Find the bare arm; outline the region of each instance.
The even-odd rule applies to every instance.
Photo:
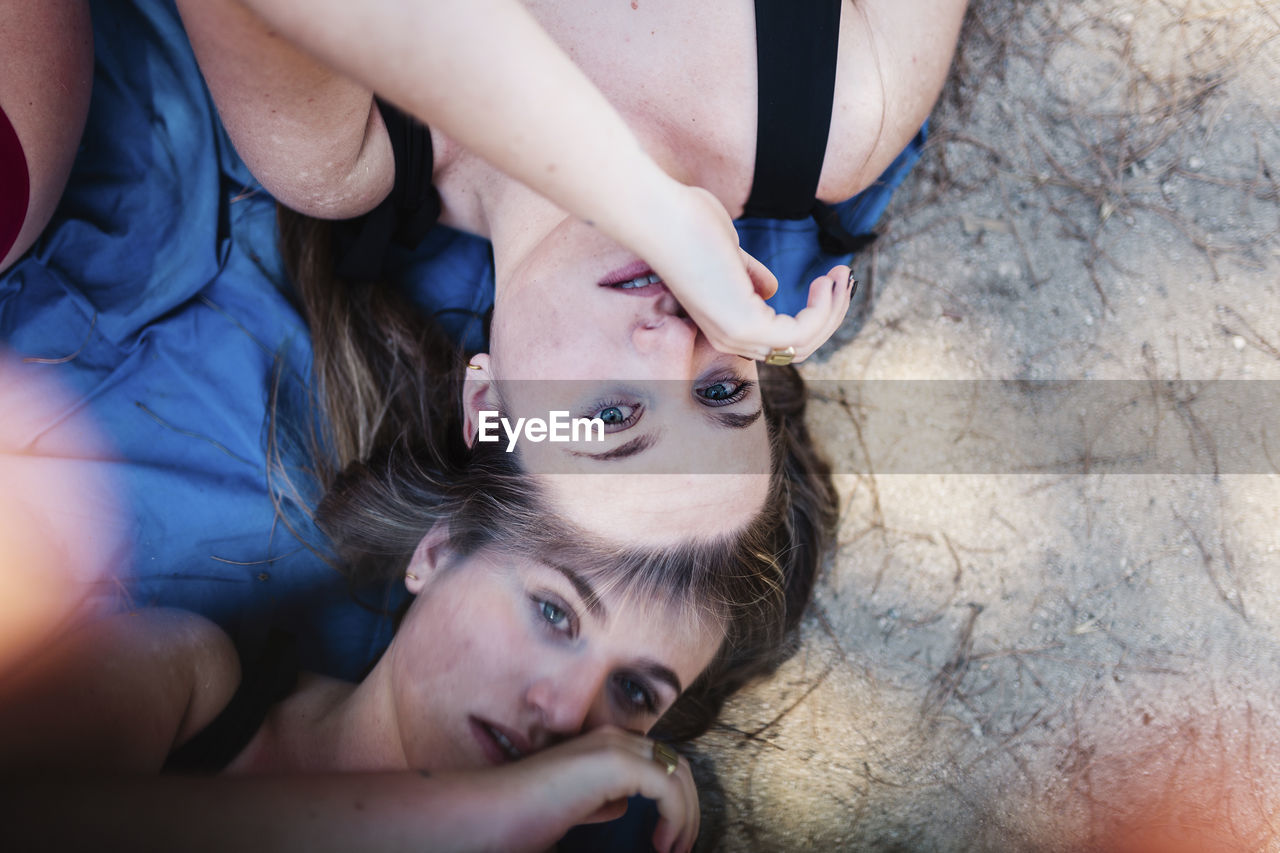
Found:
[[[642,205],[658,214],[679,187],[651,161],[618,113],[516,0],[424,0],[414,3],[385,0],[356,4],[339,0],[180,0],[182,17],[224,120],[247,164],[276,196],[312,215],[347,216],[365,211],[389,192],[393,168],[389,144],[371,99],[375,91],[575,214],[635,243],[635,215],[618,211]]]
[[[344,218],[358,215],[374,207],[391,189],[394,173],[391,148],[370,87],[338,73],[274,30],[247,5],[236,0],[179,0],[177,5],[204,76],[234,145],[256,178],[283,204],[320,218]]]
[[[811,291],[809,307],[794,318],[775,315],[760,296],[777,285],[768,274],[754,285],[724,206],[710,194],[675,182],[648,156],[619,114],[517,0],[368,0],[179,0],[179,7],[224,120],[242,156],[264,185],[284,202],[314,216],[343,217],[365,212],[386,195],[394,179],[388,143],[369,94],[375,91],[644,258],[653,266],[715,347],[750,358],[764,358],[772,348],[795,346],[803,358],[825,339],[848,307],[848,292],[833,280]]]
[[[95,618],[68,631],[0,682],[0,772],[75,770],[97,772],[157,772],[172,749],[209,723],[229,700],[239,680],[239,661],[228,637],[216,626],[199,616],[179,611],[149,609]]]
[[[697,799],[686,761],[671,775],[651,758],[652,741],[615,729],[601,729],[518,762],[488,769],[431,776],[410,771],[273,776],[162,777],[141,775],[0,780],[0,822],[20,849],[124,849],[212,851],[239,849],[331,851],[467,850],[539,851],[547,849],[574,824],[618,816],[624,798],[640,793],[657,801],[661,819],[652,840],[658,850],[688,851],[698,832]]]

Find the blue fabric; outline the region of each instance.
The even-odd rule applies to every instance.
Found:
[[[792,220],[739,219],[736,224],[742,247],[765,264],[779,280],[779,290],[768,302],[777,312],[794,315],[807,305],[809,283],[836,265],[850,262],[852,254],[828,254],[819,248],[817,223],[812,219]],[[926,140],[928,121],[875,183],[851,199],[835,206],[841,222],[850,235],[856,236],[873,233],[893,194],[919,159]]]
[[[273,376],[280,375],[282,421],[305,431],[310,350],[308,332],[290,297],[275,244],[274,205],[237,158],[216,115],[171,1],[159,0],[94,4],[96,71],[88,127],[65,195],[50,227],[29,253],[0,278],[0,341],[21,356],[68,360],[58,364],[24,364],[22,370],[61,381],[77,402],[70,410],[30,422],[25,438],[31,455],[64,456],[76,422],[90,418],[115,449],[112,458],[85,463],[106,471],[127,511],[132,553],[117,558],[118,575],[133,602],[189,608],[217,620],[243,646],[254,646],[272,626],[298,634],[302,667],[355,679],[390,639],[390,621],[350,598],[343,579],[324,561],[324,540],[302,512],[290,511],[287,525],[279,522],[267,487],[266,426]],[[438,226],[417,249],[390,259],[422,304],[470,348],[479,348],[493,297],[492,252],[481,239]],[[749,221],[739,223],[744,246],[771,266],[783,282],[774,306],[790,312],[803,305],[808,283],[842,258],[818,254],[813,221]],[[878,183],[841,207],[842,220],[853,234],[869,231],[919,152],[923,132]],[[295,467],[306,462],[301,442],[286,442],[286,460]]]
[[[26,364],[20,369],[62,382],[79,404],[28,428],[28,453],[55,456],[79,419],[90,418],[114,449],[114,458],[89,464],[106,470],[127,513],[132,554],[121,556],[116,569],[131,601],[200,611],[221,623],[239,643],[252,646],[272,622],[297,630],[306,667],[355,678],[391,636],[387,621],[351,602],[343,578],[302,543],[323,548],[323,539],[300,513],[290,514],[302,541],[277,521],[267,488],[264,431],[272,377],[279,358],[286,398],[297,411],[310,361],[309,333],[286,293],[275,243],[274,204],[257,186],[234,152],[217,119],[171,2],[94,4],[96,71],[88,125],[69,184],[54,220],[33,249],[0,279],[0,340],[22,357],[75,357],[62,364]]]

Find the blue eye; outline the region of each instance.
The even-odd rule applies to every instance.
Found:
[[[567,620],[568,614],[553,603],[548,601],[541,601],[539,604],[541,613],[546,622],[554,626],[559,626]]]
[[[616,678],[616,685],[620,696],[627,708],[634,712],[643,712],[656,713],[657,704],[654,695],[643,683],[625,675],[621,675]]]
[[[718,382],[714,384],[701,389],[701,394],[705,399],[718,401],[730,399],[738,390],[728,383],[722,382]]]
[[[754,384],[752,381],[733,378],[728,378],[715,381],[695,389],[695,393],[705,405],[720,406],[735,404],[745,398]]]
[[[577,633],[577,624],[572,611],[566,606],[551,599],[535,596],[532,600],[534,605],[537,619],[546,629],[558,635],[570,637],[575,637]]]
[[[639,405],[621,402],[606,401],[596,404],[589,411],[588,417],[600,419],[605,425],[605,432],[613,432],[628,428],[634,424],[640,417],[641,409]]]

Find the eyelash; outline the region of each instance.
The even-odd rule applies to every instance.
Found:
[[[578,636],[578,623],[576,615],[570,607],[557,597],[545,594],[530,596],[534,607],[535,618],[544,629],[559,637],[574,639]],[[562,615],[563,621],[558,624],[550,619],[546,612],[548,608],[552,608]],[[560,626],[567,625],[567,630]]]
[[[733,405],[745,399],[757,383],[751,380],[740,379],[735,376],[726,376],[708,382],[700,387],[694,389],[695,394],[704,405],[716,407]],[[584,416],[589,418],[597,417],[606,410],[612,408],[633,410],[621,423],[605,424],[605,432],[610,433],[628,429],[638,421],[643,412],[643,406],[636,402],[618,399],[600,400],[592,405]],[[704,391],[718,385],[734,385],[734,392],[727,397],[722,399],[712,399],[703,395]]]
[[[619,675],[614,678],[623,708],[630,713],[644,713],[655,714],[657,710],[657,699],[653,692],[643,681],[628,675]],[[629,682],[637,688],[642,695],[642,701],[638,703],[631,698],[628,690],[624,687],[624,682]]]
[[[721,378],[715,379],[700,387],[695,389],[695,393],[703,404],[715,407],[732,405],[744,399],[750,392],[756,383],[751,380],[742,379],[732,376],[728,376]],[[728,398],[713,400],[703,396],[702,392],[718,385],[737,385],[734,391]]]
[[[584,416],[590,418],[599,417],[602,412],[611,408],[616,408],[620,409],[629,408],[633,410],[630,416],[620,423],[611,424],[605,423],[604,432],[609,433],[629,429],[638,420],[643,411],[643,407],[637,402],[615,399],[599,401],[591,406],[589,412]]]
[[[576,639],[578,632],[578,624],[576,615],[571,607],[555,596],[543,593],[530,597],[533,606],[535,618],[543,628],[559,638]],[[658,700],[656,694],[643,680],[623,673],[614,677],[617,699],[622,710],[629,715],[657,714]],[[567,631],[547,616],[548,608],[558,612],[562,619],[561,623],[568,626]],[[629,682],[639,693],[641,697],[639,702],[635,701],[626,686]]]

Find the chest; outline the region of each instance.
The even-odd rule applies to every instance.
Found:
[[[757,38],[771,38],[767,30],[758,33],[754,0],[721,0],[692,3],[687,0],[616,0],[606,3],[582,3],[577,0],[526,0],[525,6],[624,115],[653,156],[677,178],[709,188],[736,213],[752,187],[758,132]],[[880,135],[884,115],[883,82],[869,33],[877,4],[854,5],[846,0],[841,8],[829,139],[817,195],[825,201],[842,201],[875,178],[881,165],[867,163]],[[776,92],[808,85],[805,79],[783,77]]]
[[[749,189],[754,161],[756,128],[756,66],[754,6],[751,0],[691,3],[686,0],[621,0],[605,3],[583,3],[572,0],[527,0],[525,5],[554,39],[625,117],[649,152],[665,169],[683,181],[705,186],[726,202],[742,201]]]

